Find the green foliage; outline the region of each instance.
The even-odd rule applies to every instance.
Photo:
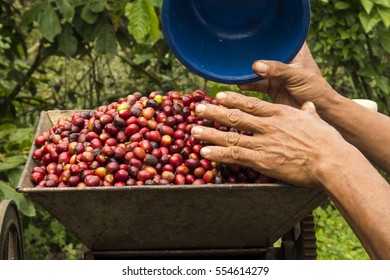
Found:
[[[314,212],[316,228],[317,247],[318,259],[329,260],[366,260],[370,259],[368,255],[355,235],[347,223],[333,204],[330,204],[324,208],[319,207]]]
[[[65,259],[69,260],[81,258],[83,246],[67,232],[63,226],[47,212],[38,206],[37,209],[37,215],[33,218],[23,217],[22,221],[24,232],[25,259],[34,260],[42,260]]]
[[[362,98],[374,100],[379,103],[381,112],[390,113],[390,82],[388,74],[390,70],[389,56],[390,52],[390,2],[386,0],[368,0],[354,1],[322,0],[320,1],[312,1],[312,23],[310,35],[308,41],[313,54],[320,66],[324,75],[339,93],[351,98]]]
[[[97,35],[96,42],[96,49],[97,53],[116,54],[117,54],[117,46],[115,34],[115,30],[113,26],[106,22],[104,22],[100,28],[100,29]]]
[[[149,33],[155,42],[159,37],[159,22],[157,17],[156,12],[149,0],[135,0],[135,2],[130,5],[129,14],[129,22],[130,20],[129,29],[130,33],[134,36],[137,41],[142,41]]]
[[[98,54],[117,54],[117,37],[123,32],[122,36],[131,36],[127,32],[127,22],[124,16],[124,8],[128,1],[77,1],[57,0],[55,1],[41,1],[32,6],[24,15],[24,20],[22,22],[25,26],[34,27],[34,22],[38,22],[38,29],[44,39],[48,41],[47,48],[52,48],[56,55],[74,56],[79,55],[83,56],[91,52],[90,44],[95,42],[95,49]]]
[[[29,151],[34,130],[33,128],[17,128],[17,126],[13,124],[4,124],[0,126],[0,191],[1,197],[11,199],[15,201],[21,213],[27,216],[35,216],[35,209],[31,200],[24,195],[15,191],[15,189],[19,181]]]

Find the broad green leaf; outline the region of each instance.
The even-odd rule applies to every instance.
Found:
[[[389,55],[390,53],[390,33],[388,30],[387,35],[388,36],[382,36],[382,39],[380,40],[380,44]]]
[[[146,54],[140,55],[135,56],[134,63],[139,64],[141,64],[154,58],[154,55],[150,53]]]
[[[11,123],[7,124],[0,125],[0,138],[3,138],[9,134],[11,134],[16,128],[17,127],[13,124],[9,124]]]
[[[337,23],[337,21],[333,18],[329,18],[331,19],[327,19],[324,24],[324,25],[326,28],[330,28],[336,25]]]
[[[20,212],[26,216],[31,217],[35,216],[36,213],[35,208],[32,202],[21,193],[16,192],[15,189],[10,186],[5,182],[1,180],[0,181],[0,190],[3,194],[6,199],[10,199],[15,201]]]
[[[379,77],[377,80],[377,84],[380,89],[385,93],[386,93],[390,92],[390,82],[388,78],[384,77]]]
[[[349,4],[345,2],[338,2],[335,4],[335,8],[338,10],[344,10],[350,8],[350,4]]]
[[[372,2],[373,1],[367,0],[361,0],[361,2],[364,8],[368,15],[369,14],[370,14],[372,9],[374,5]]]
[[[390,8],[390,0],[371,0],[372,2],[381,6],[385,7]]]
[[[112,11],[118,11],[123,10],[127,3],[127,1],[117,0],[108,0],[106,4],[105,8]]]
[[[10,170],[16,168],[21,163],[15,162],[0,162],[0,172],[2,172]]]
[[[44,38],[46,38],[48,41],[53,42],[54,38],[61,32],[61,27],[60,22],[57,15],[50,2],[46,2],[43,9],[39,15],[38,18],[39,25],[39,29],[41,32]]]
[[[149,3],[145,0],[136,0],[132,5],[130,9],[130,13],[129,18],[130,22],[129,26],[129,30],[130,34],[132,34],[137,41],[142,40],[149,33],[151,26],[151,21],[149,11]]]
[[[96,52],[99,54],[117,54],[117,41],[115,31],[113,26],[107,22],[101,27],[96,40]]]
[[[78,46],[78,42],[76,38],[73,34],[73,30],[69,25],[65,25],[59,37],[59,46],[58,50],[62,52],[67,56],[71,56],[76,53]]]
[[[379,13],[380,17],[382,20],[386,28],[390,27],[390,8],[379,8],[378,11],[378,15]]]
[[[88,1],[89,0],[67,0],[75,7],[77,7],[82,5],[86,5]]]
[[[58,8],[64,17],[65,19],[69,20],[69,21],[73,19],[75,11],[74,7],[69,2],[68,0],[56,0],[56,3]]]
[[[162,7],[162,4],[163,0],[148,0],[148,1],[151,5],[155,7],[160,8]]]
[[[88,24],[85,20],[81,19],[81,17],[76,16],[73,22],[74,27],[77,32],[83,37],[85,43],[86,42],[93,42],[96,38],[100,29],[100,20],[99,20],[93,24]]]
[[[24,169],[24,165],[20,165],[14,169],[11,170],[7,172],[7,176],[8,180],[12,186],[17,186],[19,182],[21,175]]]
[[[89,0],[88,7],[91,11],[95,13],[99,13],[102,12],[105,8],[105,2],[107,1],[97,0]]]
[[[150,19],[150,29],[149,33],[152,39],[152,43],[155,43],[159,38],[160,33],[159,26],[159,20],[156,13],[155,9],[148,1],[148,7]]]
[[[12,132],[9,136],[9,141],[19,143],[27,139],[30,140],[33,135],[34,131],[34,129],[32,128],[19,128],[12,131]]]
[[[13,156],[7,157],[6,162],[11,163],[16,163],[20,164],[25,163],[26,159],[27,158],[23,155],[17,155]]]
[[[365,12],[361,12],[360,14],[359,12],[359,18],[362,25],[366,33],[368,33],[377,25],[380,20],[378,17],[372,16],[368,16]]]
[[[88,7],[89,6],[84,6],[81,12],[81,18],[86,22],[90,24],[91,24],[95,23],[98,17],[98,15],[92,12]]]
[[[46,5],[46,2],[42,2],[33,6],[33,7],[23,14],[22,20],[21,23],[23,25],[28,25],[32,23],[33,21],[37,20],[39,15],[44,9]]]

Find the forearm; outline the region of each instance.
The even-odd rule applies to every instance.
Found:
[[[390,141],[390,118],[378,113],[370,111],[352,101],[337,94],[333,94],[326,100],[319,104],[316,104],[318,112],[323,119],[337,129],[347,141],[356,147],[372,162],[388,173],[390,174],[390,149],[388,149]]]
[[[361,153],[351,146],[350,148],[339,153],[335,159],[330,159],[322,165],[320,173],[320,183],[331,198],[335,203],[371,257],[375,259],[390,259],[390,187],[387,183]]]

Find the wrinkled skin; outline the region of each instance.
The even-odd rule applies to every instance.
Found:
[[[229,163],[236,163],[253,168],[268,176],[300,185],[306,186],[319,185],[319,180],[311,175],[316,173],[316,162],[326,155],[328,149],[334,142],[342,141],[341,135],[332,127],[320,119],[315,110],[313,103],[305,103],[301,110],[287,106],[268,103],[252,97],[247,97],[231,92],[217,94],[217,99],[221,105],[226,107],[211,105],[198,105],[196,111],[199,117],[209,119],[217,120],[224,125],[255,133],[253,137],[231,132],[223,132],[209,127],[195,127],[192,132],[193,136],[214,144],[218,147],[209,147],[202,150],[202,155],[214,161]],[[319,150],[319,146],[324,148]]]
[[[370,111],[337,93],[323,78],[306,45],[290,65],[274,61],[258,61],[254,63],[253,70],[265,79],[255,83],[240,86],[241,89],[258,91],[268,94],[276,104],[272,104],[253,98],[247,97],[231,92],[218,93],[217,99],[224,107],[200,104],[195,110],[200,118],[207,118],[243,130],[254,132],[253,137],[230,132],[223,132],[207,127],[194,127],[192,133],[195,138],[214,144],[201,150],[202,156],[210,160],[228,163],[236,163],[256,169],[264,174],[296,185],[321,187],[333,201],[356,234],[371,257],[375,259],[390,259],[390,186],[366,158],[390,174],[390,153],[388,147],[390,140],[390,119],[382,114]]]

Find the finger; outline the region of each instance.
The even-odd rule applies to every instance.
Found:
[[[213,128],[198,126],[192,128],[191,134],[197,139],[204,141],[220,146],[230,147],[231,146],[237,146],[244,147],[249,149],[253,149],[255,145],[254,144],[253,137],[248,136],[244,135],[234,132],[223,132]]]
[[[268,93],[270,85],[270,81],[267,79],[263,79],[263,80],[256,82],[248,84],[241,85],[237,86],[242,90],[247,90],[260,92],[264,93]]]
[[[255,156],[253,150],[241,147],[235,146],[226,147],[216,146],[209,146],[202,148],[200,152],[203,157],[211,161],[214,161],[222,163],[231,164],[236,164],[254,169],[254,170],[261,171],[262,167],[261,160],[259,160],[259,155],[261,158],[261,152],[255,152],[259,154]]]
[[[216,97],[219,103],[229,108],[236,108],[251,115],[262,117],[268,117],[277,114],[280,110],[280,105],[273,104],[259,99],[258,98],[245,96],[234,92],[219,92]]]
[[[265,125],[264,121],[260,118],[246,113],[238,109],[229,109],[214,105],[208,104],[200,104],[196,107],[195,111],[198,117],[213,120],[218,122],[226,126],[236,128],[240,130],[248,131],[253,132],[263,132],[262,125]]]
[[[259,60],[254,63],[252,67],[254,72],[263,77],[269,79],[279,79],[286,80],[293,77],[297,75],[297,71],[303,70],[301,69],[303,65],[297,64],[289,64],[291,65],[286,64],[276,61],[269,61]]]
[[[307,102],[302,105],[301,110],[304,111],[317,118],[320,118],[316,110],[316,108],[314,104],[315,103],[309,102]]]

